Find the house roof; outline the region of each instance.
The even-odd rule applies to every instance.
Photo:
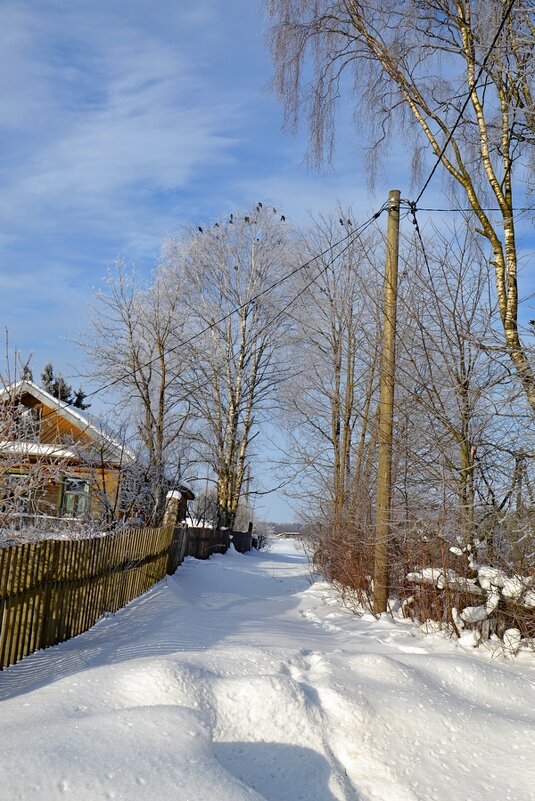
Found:
[[[106,460],[116,464],[121,464],[134,461],[134,455],[126,446],[118,442],[106,432],[100,422],[79,410],[57,399],[50,393],[31,381],[27,380],[22,380],[16,383],[0,388],[0,401],[10,398],[17,398],[27,393],[46,406],[56,411],[58,415],[62,417],[101,446],[106,447]]]

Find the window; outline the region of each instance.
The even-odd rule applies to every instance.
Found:
[[[90,496],[89,493],[89,481],[84,479],[72,478],[66,477],[63,483],[62,515],[70,517],[83,517],[88,513]]]

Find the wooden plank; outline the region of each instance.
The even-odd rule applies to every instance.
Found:
[[[30,653],[39,649],[42,638],[42,632],[44,615],[43,606],[44,594],[42,586],[45,573],[49,542],[36,544],[37,560],[36,573],[32,590],[33,599],[32,632],[30,644]]]
[[[46,590],[44,602],[44,616],[41,647],[45,648],[56,643],[57,620],[58,608],[58,586],[56,580],[59,569],[58,563],[60,551],[60,541],[50,541],[49,560],[47,567],[46,582]]]
[[[78,589],[78,580],[79,560],[82,540],[75,540],[70,543],[69,553],[70,555],[68,569],[66,579],[68,581],[66,602],[63,614],[65,619],[64,623],[62,639],[67,639],[78,633],[75,628],[75,620],[78,609],[79,596]]]
[[[24,629],[17,661],[30,653],[32,640],[35,593],[35,579],[38,567],[38,552],[35,543],[31,543],[29,546],[28,560],[29,566],[26,583],[26,610],[25,619],[23,625]]]
[[[54,633],[52,645],[62,641],[66,638],[66,618],[70,596],[70,586],[65,583],[67,578],[73,551],[73,542],[59,540],[57,547],[58,553],[56,573],[54,577],[55,600],[54,609],[54,615],[56,623]]]
[[[89,607],[90,595],[92,587],[91,576],[89,572],[92,554],[92,544],[97,542],[96,538],[94,539],[87,539],[83,541],[83,546],[80,553],[80,558],[77,577],[81,584],[80,589],[80,598],[75,623],[76,633],[81,633],[86,629],[85,625],[85,621]]]
[[[15,620],[18,613],[18,600],[16,596],[16,588],[18,584],[18,578],[21,560],[21,546],[13,546],[12,557],[10,561],[8,574],[6,584],[7,608],[7,614],[4,620],[5,633],[0,654],[0,664],[2,668],[10,666],[12,663],[11,658],[14,641],[14,630]]]
[[[18,630],[16,638],[16,643],[13,654],[13,661],[17,662],[25,655],[25,651],[24,642],[25,644],[27,622],[29,607],[29,581],[32,564],[30,560],[33,554],[30,543],[26,543],[25,550],[22,562],[22,572],[20,580],[21,584],[21,594],[19,606],[19,611]]]
[[[33,545],[32,571],[29,582],[29,614],[27,642],[25,646],[25,655],[32,653],[35,649],[35,643],[37,635],[38,611],[38,601],[40,593],[39,582],[39,576],[42,568],[41,559],[41,549],[39,544]]]
[[[13,597],[13,615],[10,622],[10,647],[8,653],[8,664],[14,664],[16,661],[21,624],[22,609],[21,592],[24,575],[25,560],[27,557],[27,549],[25,545],[17,546],[18,554],[18,561],[16,573],[14,576],[12,593]]]

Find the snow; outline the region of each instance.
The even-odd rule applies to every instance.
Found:
[[[407,573],[407,581],[433,585],[439,589],[443,589],[447,587],[465,592],[477,593],[479,590],[475,585],[475,581],[458,575],[457,572],[451,569],[444,569],[436,567],[428,567],[419,571]]]
[[[20,454],[27,455],[48,456],[60,458],[79,458],[80,453],[73,449],[66,448],[57,444],[50,444],[34,443],[21,440],[13,441],[2,440],[0,443],[0,449],[3,454]]]
[[[520,600],[526,588],[526,580],[519,576],[515,576],[504,581],[502,592],[504,597],[516,600]]]
[[[352,617],[326,583],[310,578],[307,562],[294,540],[277,540],[268,552],[240,555],[233,550],[205,561],[187,560],[176,575],[78,638],[30,657],[0,674],[0,705],[3,739],[0,761],[0,797],[7,801],[72,799],[78,801],[149,801],[402,801],[535,801],[535,660],[511,630],[509,638],[518,655],[472,649],[473,642],[457,643],[438,632],[428,637],[411,622],[397,622],[388,617]]]
[[[510,628],[505,631],[503,637],[504,647],[509,650],[513,653],[517,653],[521,643],[521,633],[518,629],[514,628]]]
[[[461,611],[461,616],[462,620],[468,623],[474,623],[483,621],[487,619],[488,615],[488,611],[486,606],[468,606]]]

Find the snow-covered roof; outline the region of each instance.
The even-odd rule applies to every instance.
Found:
[[[50,393],[31,381],[25,379],[13,384],[0,388],[0,401],[7,398],[15,398],[27,393],[43,404],[53,409],[62,417],[75,427],[91,437],[94,441],[106,446],[107,450],[106,459],[119,465],[134,461],[134,454],[124,445],[118,442],[109,434],[105,430],[98,420],[85,414],[80,410],[56,398]],[[56,446],[52,446],[54,455],[67,455],[66,448],[65,453],[61,453]],[[31,443],[24,443],[25,452],[30,453],[28,449]],[[5,442],[1,447],[5,450]]]
[[[41,456],[67,458],[76,458],[80,455],[73,449],[67,448],[61,445],[37,443],[20,440],[12,441],[0,440],[0,451],[4,453],[10,453],[16,455]]]

